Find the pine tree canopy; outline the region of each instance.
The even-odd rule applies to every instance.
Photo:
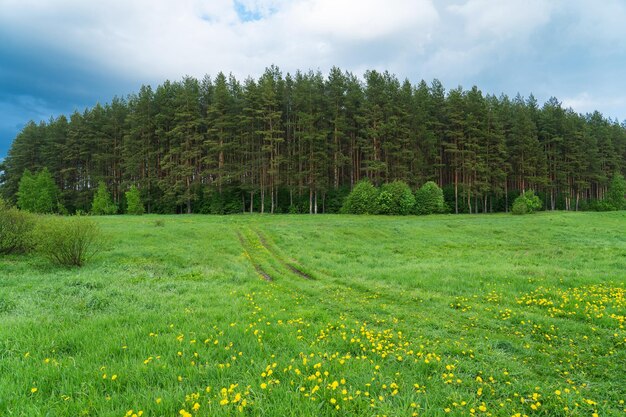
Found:
[[[626,173],[626,126],[595,112],[581,116],[552,98],[541,107],[534,98],[487,95],[477,87],[446,90],[439,81],[412,83],[387,72],[367,71],[362,78],[334,67],[327,75],[311,71],[285,75],[273,65],[257,79],[238,80],[222,73],[199,80],[189,76],[178,82],[167,81],[155,88],[146,85],[129,97],[45,122],[27,124],[16,137],[6,159],[2,162],[1,195],[9,202],[32,211],[52,212],[60,209],[115,213],[118,207],[151,213],[207,213],[264,212],[320,213],[337,212],[354,186],[366,178],[375,188],[401,180],[414,192],[431,180],[441,190],[447,211],[462,213],[509,211],[516,197],[532,189],[539,198],[543,209],[579,210],[619,203],[619,181],[611,188],[611,181]],[[384,212],[406,211],[413,198],[396,184],[383,190]],[[35,174],[45,172],[50,181],[45,186],[35,181]],[[35,202],[36,187],[43,187],[45,198]],[[439,192],[435,190],[436,211],[442,211]],[[416,194],[419,205],[428,195]]]

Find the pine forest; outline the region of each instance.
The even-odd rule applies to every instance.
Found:
[[[59,190],[59,202],[68,212],[89,211],[99,183],[104,183],[120,212],[127,206],[125,193],[136,186],[147,213],[333,213],[339,210],[346,195],[363,178],[377,186],[397,180],[405,181],[413,190],[432,180],[443,189],[447,207],[451,213],[485,213],[509,210],[516,195],[533,189],[546,210],[586,210],[604,198],[613,175],[626,172],[626,126],[597,112],[582,115],[564,107],[555,97],[540,105],[534,97],[483,94],[477,87],[447,89],[437,80],[415,84],[387,72],[367,71],[362,78],[334,67],[327,75],[311,71],[285,75],[273,65],[257,79],[247,78],[243,82],[222,73],[200,80],[190,77],[153,88],[146,86],[125,98],[114,98],[112,102],[40,123],[29,122],[17,136],[3,164],[2,193],[7,200],[15,203],[20,180],[25,171],[38,172],[47,168]]]

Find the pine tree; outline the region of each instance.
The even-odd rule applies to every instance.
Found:
[[[90,209],[96,182],[107,183],[114,203],[122,201],[122,191],[136,184],[147,212],[175,213],[190,212],[274,211],[321,212],[340,207],[340,199],[364,177],[378,184],[402,180],[414,188],[426,181],[435,181],[457,212],[484,212],[508,210],[514,197],[527,190],[535,190],[550,209],[579,209],[606,199],[610,180],[615,172],[624,174],[626,167],[626,126],[595,112],[584,116],[566,109],[553,97],[540,108],[534,98],[483,96],[478,88],[445,90],[441,82],[410,84],[386,72],[368,71],[362,78],[334,67],[325,79],[318,71],[299,72],[283,77],[278,67],[269,67],[259,79],[248,78],[242,86],[233,76],[205,77],[201,82],[189,76],[178,82],[166,81],[154,89],[144,86],[127,100],[115,98],[113,102],[43,122],[29,122],[15,139],[2,165],[1,194],[15,205],[24,171],[39,172],[46,166],[59,192],[56,198],[71,211]]]

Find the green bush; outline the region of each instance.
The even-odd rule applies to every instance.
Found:
[[[113,202],[104,182],[100,181],[98,185],[92,204],[91,213],[95,215],[112,215],[117,213],[117,208]]]
[[[91,219],[78,216],[69,218],[48,216],[40,219],[35,230],[35,238],[37,251],[57,264],[65,266],[80,266],[104,249],[104,238],[97,224]]]
[[[614,211],[615,209],[614,207],[609,201],[605,200],[593,200],[591,201],[590,201],[588,206],[588,210],[593,211],[601,212]]]
[[[35,223],[32,215],[18,210],[7,205],[4,201],[0,200],[0,254],[23,253],[28,252],[32,247],[32,233]]]
[[[145,210],[141,198],[139,190],[133,185],[130,190],[125,193],[127,204],[127,214],[136,215],[143,215]]]
[[[542,203],[538,196],[535,195],[534,191],[530,190],[517,197],[514,201],[512,208],[512,214],[518,215],[529,214],[533,213],[542,207]]]
[[[358,182],[350,193],[346,198],[340,212],[348,214],[374,214],[378,212],[377,202],[379,191],[369,180],[365,179]]]
[[[384,184],[381,189],[377,199],[377,209],[379,214],[394,215],[407,215],[412,213],[415,203],[415,198],[409,186],[404,182],[400,180]]]
[[[516,198],[512,206],[511,212],[515,215],[521,215],[528,214],[528,207],[526,203],[526,202],[522,196],[518,196],[520,197]]]
[[[605,201],[606,201],[607,205],[612,210],[619,210],[626,209],[626,181],[620,173],[616,173],[613,177],[609,186]]]
[[[419,189],[415,192],[415,213],[421,215],[444,213],[445,209],[444,195],[442,190],[434,181],[428,181]]]

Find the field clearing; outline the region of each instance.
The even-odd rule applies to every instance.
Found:
[[[0,257],[0,416],[131,416],[140,412],[145,416],[474,416],[626,416],[626,211],[609,213],[541,213],[533,216],[477,215],[411,217],[353,216],[119,216],[94,218],[111,239],[111,248],[80,269],[63,269],[39,257]]]

